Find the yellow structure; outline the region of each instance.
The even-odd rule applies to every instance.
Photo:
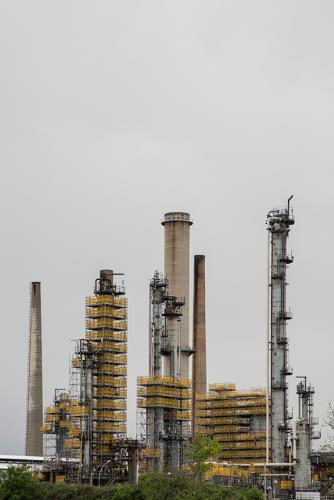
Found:
[[[46,409],[42,431],[55,437],[53,455],[60,459],[60,466],[64,464],[63,458],[69,458],[66,475],[66,481],[92,482],[105,481],[112,476],[121,480],[124,475],[131,452],[126,447],[130,444],[126,441],[127,371],[127,301],[124,287],[115,284],[113,271],[103,270],[95,281],[94,296],[86,298],[86,329],[85,338],[77,340],[75,352],[71,362],[70,391],[56,391],[54,406]]]
[[[258,462],[265,462],[266,456],[266,429],[265,425],[266,405],[265,389],[257,389],[246,391],[237,391],[235,384],[211,384],[209,388],[209,394],[196,395],[196,419],[197,433],[211,436],[219,441],[222,450],[220,460],[232,463],[241,463],[248,464]]]
[[[191,381],[183,378],[174,378],[169,376],[155,375],[157,376],[138,377],[137,396],[137,407],[146,410],[145,426],[149,431],[148,433],[149,437],[146,448],[143,453],[144,458],[148,461],[149,470],[154,470],[154,464],[160,464],[161,469],[172,470],[177,468],[174,464],[176,452],[175,447],[182,439],[182,427],[186,422],[188,426],[191,420],[191,400],[192,396],[191,387]],[[155,428],[157,427],[163,435],[159,436],[155,435]],[[158,419],[160,423],[156,422]]]

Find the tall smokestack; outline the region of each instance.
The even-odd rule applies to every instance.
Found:
[[[31,456],[43,456],[43,437],[40,428],[43,422],[43,405],[42,382],[42,347],[41,324],[41,286],[40,282],[31,282],[31,289],[30,329],[29,340],[29,357],[27,399],[26,434],[26,455]]]
[[[170,212],[165,214],[163,223],[165,238],[164,269],[168,282],[168,294],[176,297],[185,299],[185,304],[182,309],[181,334],[181,368],[180,373],[181,377],[189,379],[189,356],[191,352],[189,346],[189,251],[190,227],[192,224],[189,213],[179,212]]]
[[[194,255],[194,289],[193,312],[193,346],[194,352],[192,360],[192,389],[193,393],[192,410],[192,431],[194,436],[196,432],[196,427],[195,422],[196,416],[195,403],[197,394],[203,394],[207,392],[206,367],[206,336],[205,313],[205,255]]]

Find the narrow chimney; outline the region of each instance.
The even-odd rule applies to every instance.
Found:
[[[192,410],[192,432],[194,437],[196,433],[196,427],[195,423],[196,417],[196,408],[195,406],[197,394],[205,394],[207,391],[206,368],[206,337],[205,314],[205,255],[194,255],[194,289],[193,312],[193,346],[194,352],[192,360],[192,389],[193,393]]]
[[[41,286],[40,282],[32,282],[30,292],[31,296],[30,315],[29,350],[28,371],[27,404],[26,427],[26,455],[31,456],[43,456],[43,436],[40,430],[43,420],[43,405],[42,382],[42,346],[41,323]]]

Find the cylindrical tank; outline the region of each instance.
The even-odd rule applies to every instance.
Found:
[[[163,222],[165,238],[164,259],[164,269],[168,282],[168,294],[185,300],[185,304],[182,309],[181,342],[181,348],[182,352],[181,361],[181,377],[185,378],[189,378],[189,255],[190,227],[192,224],[189,213],[179,212],[170,212],[165,214]]]
[[[26,455],[31,456],[43,456],[43,437],[40,428],[43,423],[43,403],[42,380],[42,343],[41,320],[41,282],[31,282],[31,289],[30,330],[29,337],[29,354],[27,406],[26,439]]]

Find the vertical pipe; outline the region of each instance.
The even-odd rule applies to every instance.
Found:
[[[186,351],[189,347],[189,247],[191,219],[189,213],[177,212],[171,212],[165,214],[162,224],[164,226],[165,242],[164,269],[168,282],[168,291],[169,295],[185,299],[185,304],[182,310],[181,342],[183,353],[181,353],[181,377],[189,379],[189,352]]]
[[[276,209],[269,212],[267,218],[267,227],[270,234],[270,311],[270,390],[271,406],[270,410],[271,442],[271,458],[274,463],[288,462],[289,446],[289,438],[292,431],[288,411],[288,391],[287,376],[293,373],[287,362],[288,345],[287,328],[287,322],[292,317],[290,312],[286,308],[287,266],[293,262],[293,257],[287,253],[287,241],[290,230],[290,226],[294,224],[294,219],[290,212],[290,206],[286,209]]]
[[[271,312],[270,300],[271,296],[270,291],[270,255],[271,257],[270,248],[270,234],[268,231],[267,236],[267,305],[266,303],[267,308],[266,321],[267,319],[266,330],[266,396],[266,463],[264,469],[264,490],[265,500],[267,497],[267,465],[269,462],[270,457],[269,448],[269,440],[270,418],[269,398],[270,396],[270,381],[271,377],[270,372],[270,341],[271,331],[270,310]]]
[[[40,282],[32,282],[30,288],[31,294],[30,317],[29,348],[28,375],[27,400],[26,433],[26,455],[31,456],[43,456],[43,437],[40,428],[43,422],[43,405],[42,382],[42,343],[41,320],[41,286]]]
[[[192,368],[192,434],[194,438],[196,430],[195,419],[196,421],[196,394],[203,394],[207,392],[206,368],[206,335],[205,312],[205,255],[194,255],[194,289],[193,312],[193,348],[194,350]]]

